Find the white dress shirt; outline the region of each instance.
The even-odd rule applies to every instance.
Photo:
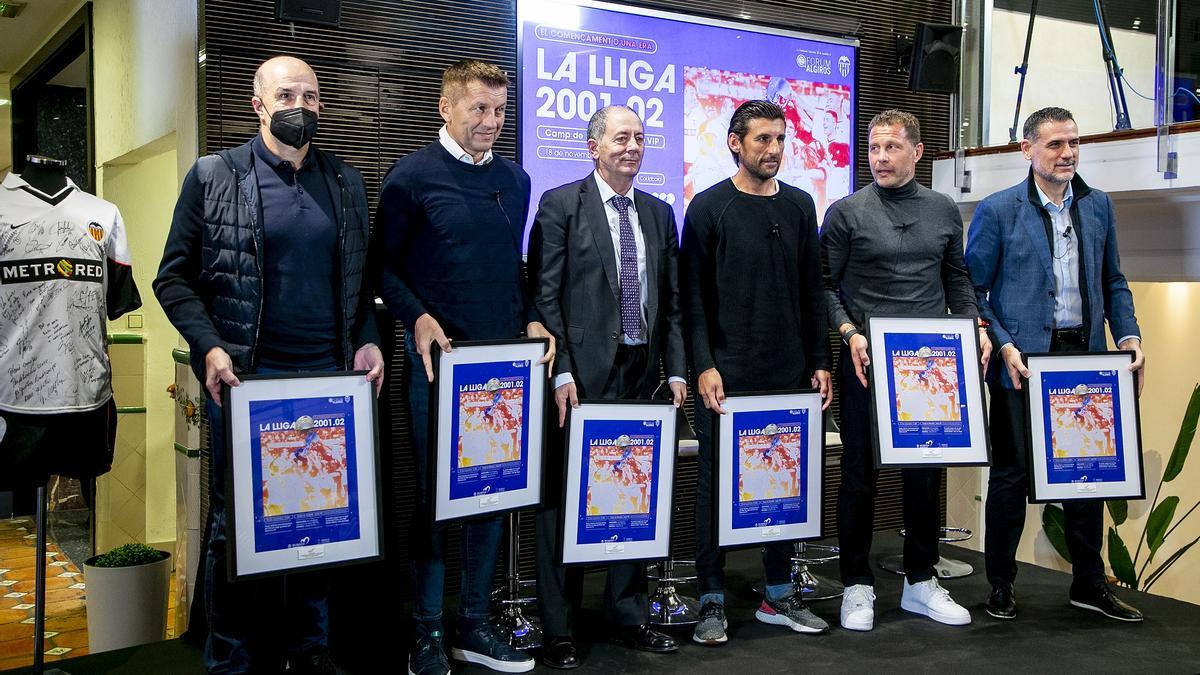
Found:
[[[633,190],[631,186],[622,196],[630,197],[631,202],[628,209],[628,215],[634,235],[640,291],[642,335],[637,341],[622,333],[621,343],[630,346],[646,344],[646,331],[647,271],[645,239],[633,199]],[[603,204],[619,273],[621,254],[619,213],[612,199],[618,193],[594,171],[592,177],[596,184]],[[570,372],[564,372],[555,378],[555,388],[574,381]],[[667,382],[686,382],[682,377],[672,376]]]
[[[465,163],[475,165],[485,165],[492,161],[493,157],[493,153],[490,149],[485,152],[482,158],[477,164],[471,154],[467,152],[452,138],[448,132],[447,128],[444,124],[438,132],[440,141],[443,147],[453,156],[458,160]]]

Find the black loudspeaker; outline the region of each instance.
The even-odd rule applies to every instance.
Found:
[[[909,90],[923,92],[957,93],[958,88],[963,30],[961,26],[920,23],[917,27],[913,42],[911,62],[909,70]]]
[[[276,18],[280,21],[331,27],[338,27],[340,23],[341,0],[276,0]]]

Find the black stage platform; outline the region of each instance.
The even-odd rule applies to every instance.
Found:
[[[979,607],[989,589],[982,572],[982,554],[944,546],[943,553],[974,564],[977,571],[969,577],[945,582],[955,599],[971,608],[974,622],[966,627],[948,627],[898,609],[902,579],[880,570],[877,577],[876,628],[867,634],[846,631],[837,626],[840,599],[814,603],[814,610],[833,626],[827,635],[806,636],[756,622],[753,615],[759,600],[750,587],[757,582],[758,552],[740,551],[730,554],[729,641],[724,647],[708,648],[690,642],[691,629],[677,629],[681,647],[678,654],[660,656],[634,652],[599,642],[583,645],[601,630],[599,611],[584,611],[577,631],[586,661],[578,673],[717,673],[723,675],[797,671],[856,672],[887,672],[1178,673],[1200,673],[1200,606],[1129,591],[1120,594],[1147,614],[1143,624],[1125,624],[1067,606],[1069,575],[1022,564],[1017,585],[1020,617],[1006,623],[991,619]],[[200,673],[199,652],[177,640],[142,647],[77,658],[56,664],[72,675],[99,673]],[[357,666],[352,672],[404,672],[407,627],[399,622],[406,611],[378,617],[397,623],[390,639],[364,653],[337,655],[344,666]],[[898,553],[900,541],[893,533],[877,533],[877,555]],[[598,605],[603,576],[589,574],[587,597]],[[479,667],[455,667],[455,672],[490,673]],[[539,672],[554,672],[539,665]]]

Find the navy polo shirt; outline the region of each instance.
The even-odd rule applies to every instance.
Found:
[[[338,284],[336,279],[337,225],[335,200],[312,152],[308,153],[299,169],[272,154],[259,135],[252,142],[262,209],[264,238],[263,305],[258,344],[259,364],[266,367],[301,370],[335,368],[340,361],[337,346]]]

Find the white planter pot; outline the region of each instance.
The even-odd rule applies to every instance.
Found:
[[[112,568],[94,567],[90,557],[84,564],[86,591],[86,609],[90,654],[165,640],[169,584],[172,561],[169,552],[162,560],[137,566]]]

